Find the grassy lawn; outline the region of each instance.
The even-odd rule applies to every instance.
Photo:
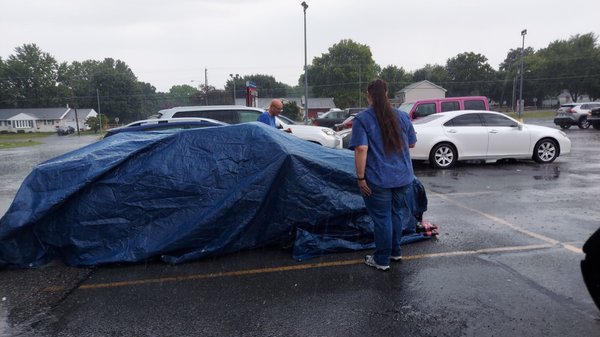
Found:
[[[554,118],[555,114],[555,110],[534,110],[530,111],[524,111],[522,118]],[[507,115],[511,117],[516,118],[516,113],[512,112],[506,112]]]
[[[47,137],[55,133],[10,133],[8,134],[0,134],[0,149],[4,149],[22,147],[38,145],[43,143],[35,140],[42,138]]]

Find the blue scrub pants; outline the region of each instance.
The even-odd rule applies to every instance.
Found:
[[[368,212],[374,223],[374,234],[375,244],[374,259],[377,264],[387,266],[390,262],[390,256],[401,256],[401,251],[400,244],[402,236],[402,218],[403,214],[407,214],[406,194],[411,184],[396,188],[383,188],[369,184],[372,193],[369,197],[363,196],[364,201]]]

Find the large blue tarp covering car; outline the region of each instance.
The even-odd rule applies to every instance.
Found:
[[[87,266],[123,262],[134,262],[160,258],[169,263],[178,263],[272,245],[291,248],[294,259],[301,260],[329,253],[371,248],[373,244],[373,226],[367,214],[355,180],[353,153],[347,150],[332,149],[313,144],[259,123],[237,125],[178,131],[122,133],[47,161],[35,167],[22,184],[6,214],[0,220],[0,267],[36,267],[56,258],[71,266]],[[427,235],[415,231],[415,219],[409,213],[405,218],[405,243],[426,239]],[[412,210],[426,209],[426,199],[413,197],[408,200]],[[422,185],[415,179],[414,191],[422,190]]]

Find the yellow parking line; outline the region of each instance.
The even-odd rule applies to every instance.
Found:
[[[304,270],[308,269],[354,265],[365,263],[363,259],[348,260],[292,265],[253,269],[235,271],[204,274],[198,274],[183,276],[164,277],[158,278],[126,281],[86,284],[79,286],[79,289],[98,289],[162,283],[198,280],[227,277],[250,275],[289,271]],[[544,244],[539,245],[533,245],[506,247],[490,248],[475,250],[435,253],[405,256],[403,260],[412,260],[441,257],[459,256],[481,254],[521,251],[541,249],[553,247],[555,245]],[[42,289],[45,292],[50,292],[63,291],[67,288],[63,286],[53,286]]]
[[[313,263],[244,270],[237,271],[167,277],[127,281],[87,284],[79,286],[79,289],[94,289],[109,288],[161,283],[208,279],[269,273],[341,266],[363,264],[363,259]],[[569,243],[564,243],[534,232],[527,230],[498,217],[467,206],[442,194],[430,192],[431,195],[438,197],[457,206],[485,217],[493,221],[506,226],[514,230],[545,242],[545,244],[518,246],[490,248],[474,250],[435,253],[405,256],[403,260],[413,260],[429,258],[459,256],[520,251],[542,249],[559,246],[564,248],[572,252],[583,254],[581,249]],[[52,286],[42,289],[46,292],[65,291],[65,286]]]
[[[437,193],[430,193],[430,194],[440,198],[457,206],[470,211],[478,214],[498,223],[502,224],[516,231],[527,235],[540,240],[547,243],[551,245],[559,245],[568,250],[575,253],[583,254],[583,251],[579,248],[570,244],[566,243],[562,243],[559,241],[537,233],[528,230],[511,223],[505,220],[492,215],[467,206],[463,204],[444,195]]]

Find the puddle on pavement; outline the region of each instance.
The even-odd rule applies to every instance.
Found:
[[[0,168],[2,184],[0,184],[0,217],[6,213],[20,186],[23,181],[36,165],[60,155],[77,149],[98,141],[98,136],[85,136],[59,137],[55,135],[41,139],[45,143],[34,146],[15,149],[0,150]]]

